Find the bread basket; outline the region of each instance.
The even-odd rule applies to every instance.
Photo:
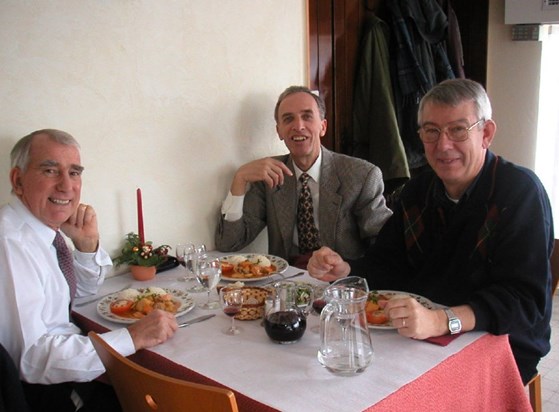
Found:
[[[271,292],[269,289],[261,287],[251,286],[242,286],[243,302],[241,310],[235,317],[235,319],[242,320],[255,320],[263,317],[265,306],[265,299]]]

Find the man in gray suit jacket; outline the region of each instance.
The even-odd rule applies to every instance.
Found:
[[[290,154],[259,159],[241,166],[236,172],[228,195],[222,207],[215,241],[218,250],[226,252],[236,251],[250,244],[267,225],[269,245],[268,253],[287,259],[292,264],[306,267],[306,261],[310,254],[303,254],[299,251],[297,227],[297,206],[301,183],[297,180],[304,171],[311,176],[308,184],[311,189],[315,223],[318,229],[320,245],[332,247],[348,260],[362,256],[392,212],[386,206],[383,194],[384,186],[380,169],[369,162],[329,151],[321,145],[321,138],[325,135],[327,125],[324,101],[305,87],[291,86],[281,94],[275,108],[276,129],[280,139],[284,141]]]

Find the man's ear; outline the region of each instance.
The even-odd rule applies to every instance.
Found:
[[[12,186],[12,190],[15,194],[20,195],[22,192],[21,171],[19,167],[15,167],[11,169],[10,174],[10,181]]]
[[[321,128],[320,137],[322,137],[326,134],[327,128],[327,120],[325,119],[324,118],[321,122]]]
[[[279,131],[279,128],[277,124],[276,125],[276,132],[280,140],[282,141],[285,139],[280,135]]]
[[[483,140],[483,148],[488,149],[492,142],[496,132],[496,127],[497,129],[496,123],[491,119],[487,119],[484,124],[484,128],[483,133],[484,131]]]

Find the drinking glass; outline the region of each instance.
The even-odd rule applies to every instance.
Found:
[[[221,278],[221,263],[219,258],[211,257],[206,255],[197,257],[197,262],[195,274],[198,281],[202,287],[204,287],[207,292],[207,302],[199,306],[203,309],[215,309],[219,308],[219,302],[210,302],[210,296],[211,292],[218,284]]]
[[[205,244],[201,244],[197,245],[193,244],[193,248],[185,256],[185,262],[187,270],[191,275],[190,280],[196,281],[189,287],[187,287],[187,291],[195,293],[202,292],[207,291],[197,280],[196,272],[198,271],[198,265],[201,260],[207,258],[206,252],[206,248]]]
[[[243,298],[242,289],[238,288],[222,288],[219,292],[221,306],[223,310],[226,315],[231,317],[231,326],[224,330],[224,333],[228,335],[236,335],[240,333],[241,329],[235,326],[235,317],[241,310]]]
[[[311,314],[316,316],[320,316],[322,310],[326,304],[326,301],[324,295],[324,291],[326,287],[322,285],[314,285],[313,290],[313,299],[311,307]],[[319,333],[320,329],[319,323],[316,325],[311,327],[311,331],[315,333]]]
[[[190,243],[178,243],[175,248],[175,256],[181,266],[185,267],[186,275],[178,277],[177,280],[184,281],[195,280],[194,274],[192,270],[186,265],[186,261],[190,256],[194,252],[195,248],[194,244]]]

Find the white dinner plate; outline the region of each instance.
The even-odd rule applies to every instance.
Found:
[[[130,324],[135,322],[139,319],[134,319],[117,315],[110,311],[110,304],[116,300],[117,300],[120,292],[116,292],[107,296],[97,303],[97,311],[100,316],[107,320],[119,323]],[[178,301],[180,305],[175,314],[176,317],[182,316],[194,308],[195,304],[194,301],[187,292],[175,289],[171,289],[163,288],[166,292],[172,295],[173,300]],[[137,289],[141,292],[145,289]]]
[[[423,306],[429,309],[436,309],[438,306],[428,299],[419,295],[411,293],[398,291],[386,290],[376,290],[369,292],[375,292],[390,298],[397,295],[401,295],[413,297],[417,301]],[[385,330],[396,329],[392,324],[390,320],[387,323],[378,325],[374,324],[368,324],[368,327],[372,329],[381,329]]]
[[[238,254],[236,255],[231,255],[223,256],[219,258],[222,261],[227,262],[232,258],[236,256],[243,256],[249,259],[256,256],[264,256],[269,259],[272,265],[276,267],[276,272],[282,273],[286,271],[288,267],[288,262],[283,258],[271,255],[261,254]],[[244,283],[251,282],[256,282],[265,279],[271,275],[268,275],[260,277],[252,278],[239,278],[222,275],[221,279],[228,281],[240,281]]]

